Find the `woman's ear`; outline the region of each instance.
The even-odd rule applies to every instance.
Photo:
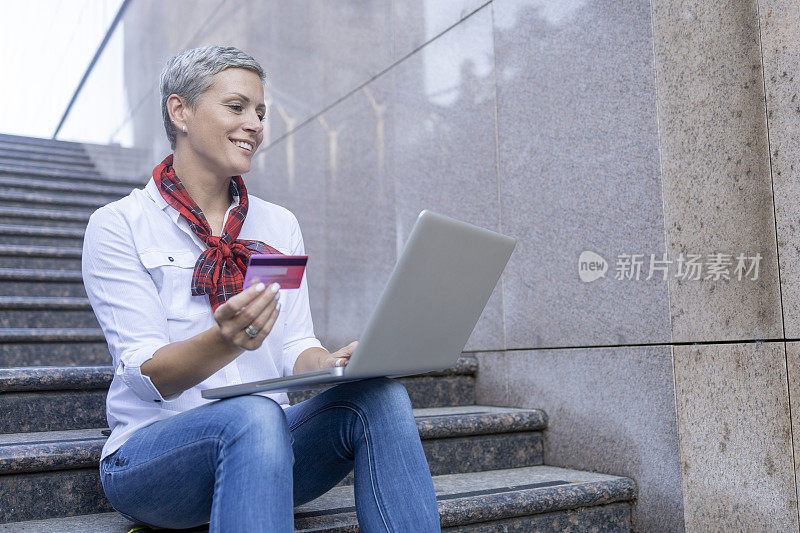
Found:
[[[168,98],[166,102],[166,106],[170,116],[170,118],[177,130],[182,131],[183,128],[186,127],[187,113],[189,110],[185,100],[178,95],[173,93]]]

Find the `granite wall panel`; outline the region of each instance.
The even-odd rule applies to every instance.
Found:
[[[309,258],[305,274],[308,286],[310,304],[315,333],[325,347],[333,351],[341,347],[326,344],[329,308],[328,303],[328,266],[329,262],[327,222],[325,212],[328,199],[327,154],[328,139],[324,130],[317,123],[312,123],[293,132],[276,145],[259,151],[254,157],[253,170],[244,177],[248,192],[270,202],[286,207],[295,215],[301,228],[306,254]]]
[[[756,0],[741,2],[675,2],[671,0],[652,0],[653,22],[664,211],[668,255],[675,260],[681,255],[696,254],[704,268],[682,277],[670,276],[670,312],[673,340],[692,342],[779,338],[783,334],[777,269],[775,224],[769,163]],[[707,265],[718,260],[728,273],[718,276]],[[741,254],[744,268],[737,271]],[[747,271],[758,263],[758,271]]]
[[[391,113],[386,134],[386,176],[394,182],[394,213],[396,228],[396,258],[400,254],[416,219],[424,208],[495,231],[501,231],[496,168],[494,119],[495,111],[491,7],[487,5],[434,41],[429,43],[392,69],[386,81],[391,83],[387,112]],[[499,281],[466,345],[465,350],[495,350],[504,348],[502,286]],[[382,136],[380,127],[375,133],[376,140]],[[380,81],[373,85],[387,86]]]
[[[639,494],[633,512],[634,531],[683,531],[683,504],[673,382],[672,355],[670,346],[649,347],[577,348],[546,350],[517,350],[506,352],[509,406],[542,408],[548,414],[548,428],[545,433],[545,459],[547,464],[628,476],[636,480]]]
[[[324,289],[312,293],[312,298],[324,292],[326,319],[324,344],[337,347],[357,338],[376,304],[421,209],[429,209],[498,231],[499,225],[494,134],[494,79],[491,67],[492,45],[491,11],[488,5],[396,66],[265,149],[257,165],[263,164],[265,179],[251,177],[256,188],[307,219],[302,223],[319,229],[327,259]],[[503,349],[502,295],[499,283],[465,349]],[[446,55],[452,66],[437,73],[434,83],[425,74]],[[439,91],[430,92],[432,87],[448,87],[451,92],[445,100]],[[489,67],[473,64],[479,57],[487,58]],[[310,188],[296,188],[305,181]],[[317,249],[306,247],[311,256]]]
[[[497,352],[476,352],[475,356],[478,362],[478,372],[476,378],[476,405],[484,405],[505,406],[509,405],[508,384],[508,359],[505,351]]]
[[[796,342],[785,342],[787,372],[789,407],[792,414],[791,419],[791,426],[793,453],[794,478],[796,489],[796,493],[800,495],[800,484],[798,480],[797,472],[800,467],[800,420],[798,420],[798,413],[800,413],[800,343]]]
[[[686,529],[690,531],[791,531],[798,530],[797,500],[792,451],[784,342],[768,343],[715,344],[674,346],[675,377]]]
[[[789,0],[760,0],[758,4],[762,47],[770,159],[777,231],[778,256],[780,261],[781,292],[785,333],[787,338],[800,338],[800,224],[798,220],[798,207],[800,203],[800,166],[797,162],[800,154],[800,102],[798,98],[798,86],[800,71],[800,40],[797,36],[800,28],[800,4]]]
[[[393,0],[392,5],[394,52],[394,61],[400,61],[407,54],[429,42],[470,16],[477,10],[489,4],[488,0],[451,0],[447,2],[434,2],[423,0]]]
[[[664,241],[649,3],[637,0],[610,2],[531,3],[513,0],[493,1],[497,99],[497,109],[502,232],[520,239],[504,276],[505,325],[508,348],[520,348],[666,342],[670,339],[666,280],[658,274],[647,280],[649,263],[636,275],[616,277],[619,254],[663,257]],[[583,251],[598,253],[608,266],[605,276],[590,282],[582,282],[577,268]]]
[[[800,338],[800,226],[797,213],[800,202],[800,166],[796,163],[800,144],[800,105],[796,79],[800,73],[800,41],[797,37],[800,26],[800,5],[790,0],[758,0],[758,9],[765,94],[770,163],[777,236],[777,252],[780,270],[782,316],[786,339]],[[797,342],[786,342],[785,347],[793,449],[794,476],[796,492],[800,491],[797,481],[797,470],[800,466],[798,414],[800,410],[800,347]]]

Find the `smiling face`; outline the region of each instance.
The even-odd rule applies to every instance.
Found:
[[[263,84],[257,74],[249,70],[240,68],[228,68],[213,76],[211,85],[199,98],[195,110],[185,107],[175,116],[186,126],[188,134],[179,133],[176,151],[181,150],[192,159],[217,176],[226,177],[243,174],[250,171],[252,157],[263,139],[263,118],[266,112]]]

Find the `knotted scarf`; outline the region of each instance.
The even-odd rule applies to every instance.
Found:
[[[153,171],[153,178],[163,198],[175,209],[186,218],[192,230],[208,247],[199,257],[195,265],[192,279],[191,292],[194,296],[207,294],[213,310],[230,298],[242,291],[245,273],[250,255],[257,253],[281,254],[283,253],[259,240],[238,240],[238,236],[248,211],[248,198],[246,188],[240,175],[232,176],[229,188],[231,196],[239,196],[239,205],[233,208],[229,214],[220,237],[213,236],[210,226],[201,210],[188,193],[172,167],[174,154],[169,154]]]

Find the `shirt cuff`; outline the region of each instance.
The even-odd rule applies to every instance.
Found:
[[[123,382],[140,398],[145,401],[159,403],[176,399],[181,395],[183,391],[169,396],[162,396],[151,380],[150,377],[141,373],[141,365],[146,361],[150,359],[155,352],[167,344],[161,344],[146,347],[137,350],[130,356],[121,360],[116,370],[116,374],[120,376]]]
[[[313,337],[310,338],[302,339],[284,347],[284,372],[283,376],[292,376],[295,363],[301,353],[307,349],[314,347],[325,349],[319,340]]]

